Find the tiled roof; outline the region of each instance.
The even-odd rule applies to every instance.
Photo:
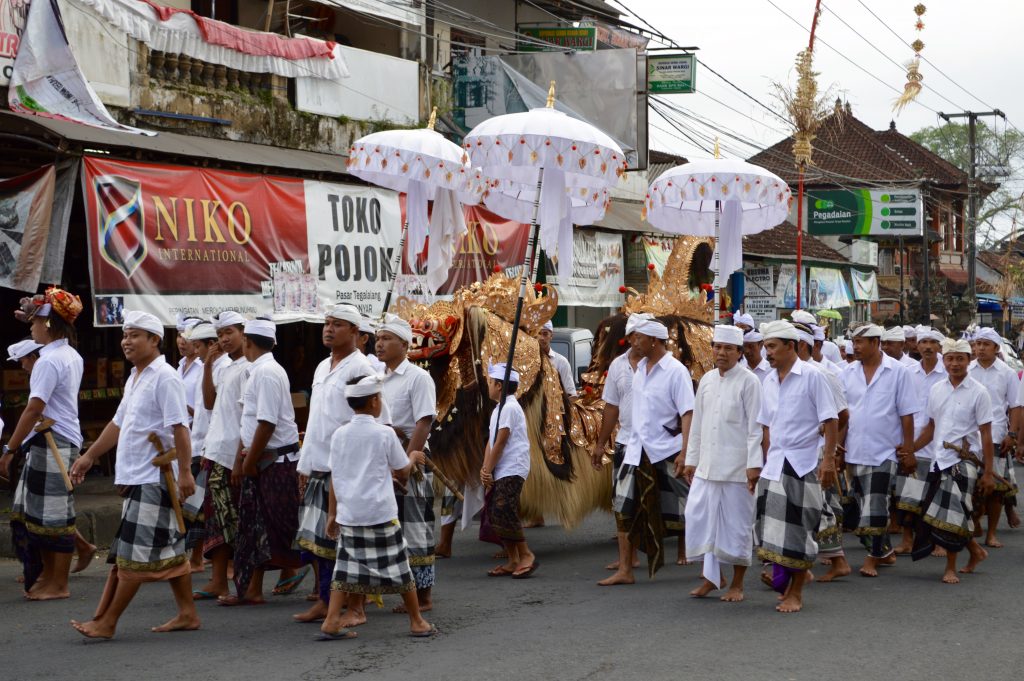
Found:
[[[940,267],[940,273],[953,284],[956,286],[966,286],[968,279],[968,273],[965,268],[959,267],[950,266],[946,267]],[[983,292],[992,292],[993,288],[988,283],[976,278],[976,291],[980,293]]]
[[[775,258],[795,261],[796,251],[797,228],[787,221],[772,229],[756,234],[743,237],[743,254]],[[802,248],[802,256],[804,260],[831,262],[839,264],[848,264],[849,260],[817,238],[804,233]]]
[[[832,114],[824,120],[814,141],[813,166],[806,168],[805,184],[826,184],[866,182],[909,182],[928,178],[942,185],[961,185],[967,181],[966,173],[897,131],[893,123],[885,131],[876,131],[855,117],[848,107],[843,111]],[[793,185],[798,179],[792,152],[793,138],[789,137],[747,160],[752,163],[765,167]]]

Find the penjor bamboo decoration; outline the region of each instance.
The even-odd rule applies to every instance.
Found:
[[[923,88],[922,84],[923,76],[919,71],[921,59],[920,53],[924,45],[920,38],[920,33],[925,26],[921,17],[926,13],[926,5],[918,3],[914,8],[914,13],[918,16],[914,26],[918,36],[911,45],[914,51],[914,57],[907,65],[907,81],[904,87],[904,91],[895,101],[893,105],[893,111],[898,114],[919,95]]]

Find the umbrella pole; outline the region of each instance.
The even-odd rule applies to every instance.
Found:
[[[720,212],[722,205],[720,201],[716,199],[714,217],[715,227],[714,240],[715,244],[712,267],[715,278],[713,282],[714,298],[714,322],[716,325],[720,323],[720,290],[717,283],[720,278],[720,255],[719,251],[720,243]]]
[[[408,220],[403,222],[401,234],[391,273],[391,281],[385,297],[381,314],[382,323],[389,309],[396,281],[400,271],[407,234],[408,228]]]
[[[804,189],[804,165],[800,164],[798,171],[798,197],[797,220],[796,257],[796,298],[795,309],[801,309],[802,251],[803,213]]]
[[[539,237],[539,231],[540,227],[538,222],[541,192],[543,184],[544,169],[542,166],[538,171],[538,176],[531,225],[531,232],[527,246],[526,259],[520,279],[519,293],[512,327],[508,353],[498,408],[499,420],[502,407],[509,390],[510,375],[512,370],[515,350],[526,292],[527,285],[532,275]]]

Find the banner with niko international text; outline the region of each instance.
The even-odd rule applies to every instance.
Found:
[[[397,193],[359,186],[171,165],[113,161],[86,156],[82,178],[89,235],[89,257],[96,325],[120,325],[124,309],[143,310],[157,315],[166,325],[173,325],[180,314],[208,317],[224,309],[235,309],[247,316],[269,315],[280,322],[321,319],[327,305],[350,301],[366,312],[379,312],[391,275],[389,264],[399,237],[401,215]]]

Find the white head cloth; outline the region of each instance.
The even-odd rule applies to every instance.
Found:
[[[325,316],[347,322],[358,327],[362,323],[363,317],[359,310],[355,306],[348,304],[340,304],[332,306],[326,313]]]
[[[851,335],[855,338],[859,337],[862,338],[882,338],[884,331],[880,326],[873,324],[866,324],[853,330]]]
[[[814,325],[812,327],[814,341],[824,341],[825,337],[824,328],[820,326]]]
[[[721,343],[730,344],[738,346],[742,346],[744,341],[743,332],[739,327],[728,325],[718,325],[714,327],[713,338],[713,343]]]
[[[653,315],[649,313],[633,313],[628,316],[625,330],[625,334],[627,336],[636,331],[638,325],[645,321],[654,319]]]
[[[763,342],[763,335],[759,332],[755,330],[752,330],[745,333],[743,337],[744,343]]]
[[[915,326],[911,325],[905,325],[902,327],[904,333],[905,339],[917,338],[917,330]]]
[[[790,315],[792,322],[802,323],[810,325],[816,324],[817,320],[813,314],[804,310],[796,310]]]
[[[543,324],[542,329],[550,331],[554,330],[553,324],[550,320],[546,322]]]
[[[760,332],[766,341],[774,338],[797,341],[799,338],[797,330],[790,322],[783,320],[778,320],[761,324],[759,328]]]
[[[217,334],[213,324],[204,321],[195,325],[191,330],[189,334],[189,340],[197,341],[204,340],[217,340]]]
[[[799,343],[800,342],[804,342],[813,349],[814,344],[814,338],[811,330],[812,326],[802,322],[792,323],[797,333]]]
[[[1002,345],[1002,340],[996,331],[989,327],[979,327],[975,333],[973,339],[975,342],[984,340],[991,342],[996,345],[996,347],[1001,349]]]
[[[948,338],[942,341],[941,348],[943,354],[958,353],[963,353],[969,355],[972,353],[970,345],[968,341],[964,339],[956,339]]]
[[[755,328],[755,324],[753,318],[750,314],[744,313],[736,313],[733,318],[734,325],[738,325],[743,324],[750,327],[751,329]]]
[[[931,340],[941,343],[944,339],[944,335],[933,328],[928,326],[919,325],[915,330],[916,337],[918,342]]]
[[[37,351],[44,346],[30,339],[26,339],[8,346],[9,361],[17,361],[29,355],[33,352]]]
[[[236,325],[244,325],[246,320],[239,312],[232,310],[227,310],[218,314],[213,321],[214,328],[218,331],[229,326]]]
[[[850,340],[845,341],[844,350],[847,355],[853,354],[854,352],[853,342],[854,341]]]
[[[495,364],[491,364],[488,369],[488,377],[494,380],[503,381],[506,368],[506,363],[499,363]],[[519,383],[520,379],[519,373],[513,369],[510,373],[509,381]]]
[[[660,322],[652,318],[639,321],[633,332],[654,338],[664,340],[668,340],[668,331],[666,326]]]
[[[364,377],[356,383],[345,387],[345,395],[347,398],[364,397],[374,395],[380,393],[382,384],[384,379],[384,375],[372,374]]]
[[[411,343],[413,334],[410,324],[396,315],[388,313],[383,323],[378,326],[377,333],[387,332],[397,337],[406,343]]]
[[[363,334],[375,334],[377,330],[376,323],[364,315],[359,323],[359,332]]]
[[[888,341],[901,342],[905,342],[905,335],[902,327],[897,326],[889,329],[885,329],[880,339],[884,342]]]
[[[124,310],[123,315],[124,321],[122,325],[124,329],[140,329],[156,335],[162,339],[164,336],[164,329],[162,324],[156,316],[146,312]]]
[[[246,322],[244,326],[244,333],[247,335],[256,335],[268,338],[276,342],[276,326],[274,322],[270,320],[262,319],[257,318]]]

